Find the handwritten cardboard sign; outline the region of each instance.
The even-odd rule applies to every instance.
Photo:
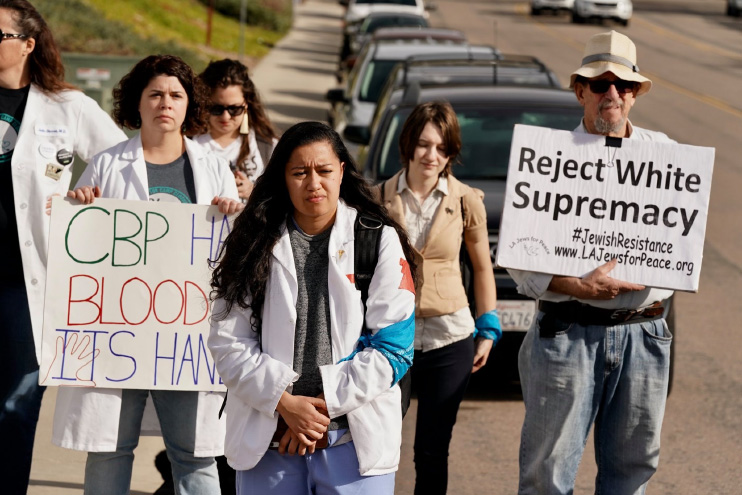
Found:
[[[614,138],[521,125],[516,125],[514,130],[496,262],[500,266],[559,275],[582,276],[614,258],[619,261],[611,277],[648,286],[688,291],[698,291],[715,149],[678,144]]]
[[[90,205],[73,204],[68,199],[54,198],[52,210],[39,384],[44,385],[218,391],[225,389],[215,370],[215,364],[207,347],[210,310],[210,260],[215,260],[230,230],[230,221],[213,206],[99,199]]]

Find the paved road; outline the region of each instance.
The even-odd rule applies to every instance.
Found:
[[[742,146],[742,20],[723,17],[724,1],[635,1],[635,14],[629,29],[615,28],[631,36],[638,46],[640,68],[656,82],[650,95],[643,96],[632,111],[632,119],[637,125],[666,132],[678,142],[716,147],[716,160],[700,293],[677,295],[678,307],[675,386],[668,403],[663,435],[660,468],[647,491],[653,495],[741,494],[742,476],[738,461],[742,455],[742,363],[738,331],[733,322],[742,316],[735,296],[742,293],[742,196],[735,190],[740,181]],[[255,79],[274,122],[282,129],[301,120],[326,118],[325,90],[334,85],[333,75],[340,38],[340,7],[330,0],[311,0],[300,6],[296,27],[254,70]],[[430,17],[435,26],[463,29],[472,42],[494,44],[506,52],[536,55],[546,62],[565,84],[581,57],[584,43],[592,34],[608,29],[602,25],[571,25],[565,16],[529,18],[526,3],[503,1],[436,0],[439,9]],[[460,411],[451,448],[449,494],[511,494],[517,491],[517,466],[519,433],[524,411],[520,399],[474,390]],[[49,446],[52,390],[45,399],[32,474],[31,495],[80,493],[84,456]],[[161,439],[145,438],[137,451],[132,493],[150,493],[161,483],[150,461],[161,445]],[[415,403],[405,420],[401,467],[397,477],[397,495],[411,494],[414,481],[411,446],[413,438]],[[594,476],[592,449],[589,444],[574,493],[591,494]]]

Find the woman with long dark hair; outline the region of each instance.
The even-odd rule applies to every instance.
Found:
[[[204,129],[206,122],[206,93],[196,75],[184,61],[176,56],[160,55],[144,58],[120,81],[114,91],[114,118],[120,125],[141,131],[132,138],[97,155],[68,196],[89,205],[96,197],[218,205],[221,213],[230,214],[242,209],[231,173],[226,163],[210,154],[184,135]],[[220,489],[214,455],[221,455],[225,430],[217,418],[222,394],[175,390],[60,388],[58,395],[53,442],[65,448],[88,451],[85,473],[85,494],[129,494],[135,446],[138,442],[146,401],[150,395],[156,410],[172,471],[176,493],[186,495],[219,495]],[[94,413],[95,421],[88,420]]]
[[[0,271],[0,440],[0,476],[3,493],[25,494],[29,480],[34,439],[44,388],[38,385],[38,361],[40,357],[43,306],[45,295],[49,216],[44,213],[49,196],[65,193],[70,184],[75,153],[86,162],[96,153],[125,139],[125,135],[95,102],[64,80],[64,69],[59,51],[49,27],[36,9],[27,0],[0,0],[0,172],[0,258],[4,266]]]
[[[412,251],[403,231],[376,201],[337,133],[325,124],[305,121],[286,130],[225,243],[224,251],[211,279],[215,301],[209,344],[218,371],[228,389],[226,457],[237,472],[238,493],[304,494],[312,484],[324,493],[393,494],[401,440],[401,392],[397,383],[411,364],[414,312],[414,265],[410,268]],[[380,229],[377,259],[365,304],[355,284],[356,220],[360,214],[364,223]]]
[[[414,457],[416,470],[415,494],[445,494],[447,489],[448,451],[456,416],[471,374],[485,365],[491,349],[502,334],[496,309],[496,289],[490,255],[485,209],[480,191],[471,188],[455,179],[451,170],[461,149],[460,129],[455,110],[446,102],[429,102],[417,106],[403,124],[399,145],[404,168],[381,186],[383,201],[391,216],[407,228],[424,280],[417,288],[414,365],[412,369],[412,385],[418,396]],[[460,269],[462,239],[471,260],[477,320],[472,317]]]
[[[211,102],[208,107],[209,115],[209,128],[207,133],[196,136],[194,140],[229,162],[233,172],[241,199],[246,200],[249,196],[255,181],[262,173],[269,160],[277,141],[277,136],[264,110],[260,97],[253,81],[249,76],[247,67],[236,60],[225,59],[211,62],[199,76],[210,91]]]

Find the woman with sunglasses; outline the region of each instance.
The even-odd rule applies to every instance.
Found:
[[[64,80],[64,70],[59,51],[49,27],[36,9],[27,0],[0,0],[0,180],[0,257],[3,265],[0,271],[0,446],[0,476],[3,493],[25,494],[29,480],[35,432],[44,388],[38,385],[38,363],[45,291],[49,217],[45,212],[47,199],[52,195],[65,193],[69,187],[75,153],[86,162],[95,154],[125,139],[125,135],[96,103]]]
[[[249,197],[255,181],[262,173],[269,160],[277,141],[275,132],[263,108],[260,98],[253,82],[249,77],[247,67],[238,61],[229,59],[211,62],[199,76],[211,92],[211,103],[209,107],[209,132],[195,137],[195,141],[205,146],[218,156],[228,161],[235,177],[240,197],[244,202]]]
[[[242,209],[232,175],[226,163],[184,136],[189,133],[195,134],[206,127],[206,90],[188,65],[175,55],[145,57],[114,88],[114,120],[123,127],[141,130],[134,137],[97,155],[68,196],[86,204],[92,203],[96,197],[218,205],[221,213],[230,214]],[[223,453],[224,423],[217,420],[223,394],[189,391],[91,388],[85,389],[68,387],[59,389],[52,442],[66,448],[88,451],[85,473],[85,495],[123,495],[129,493],[133,461],[147,399],[150,395],[156,410],[168,456],[171,462],[175,492],[182,495],[219,495],[220,489],[214,456]]]

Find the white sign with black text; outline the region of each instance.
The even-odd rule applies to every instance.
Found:
[[[583,276],[614,258],[619,262],[610,275],[617,279],[649,286],[694,292],[698,290],[715,152],[713,148],[629,139],[622,139],[522,125],[516,125],[514,130],[496,262],[499,266],[566,276]]]

